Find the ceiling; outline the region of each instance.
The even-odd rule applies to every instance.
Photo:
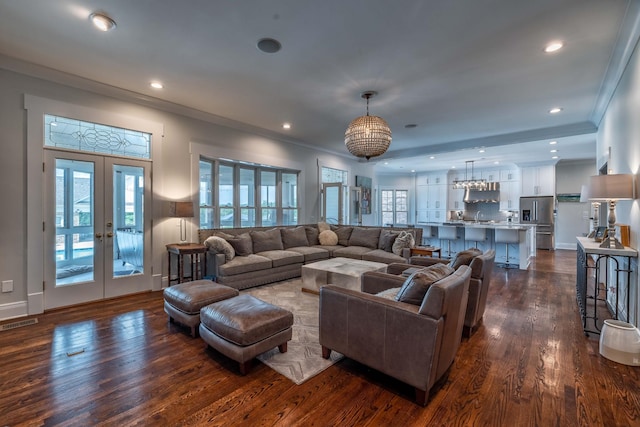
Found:
[[[0,0],[0,55],[24,61],[158,101],[161,105],[176,104],[211,120],[252,129],[286,141],[349,156],[344,144],[344,132],[350,120],[365,113],[365,102],[359,94],[372,89],[380,94],[370,101],[370,113],[385,118],[394,132],[391,147],[383,157],[371,160],[381,173],[464,167],[466,160],[474,160],[476,168],[508,163],[526,163],[595,158],[595,131],[636,40],[638,9],[636,0],[338,0],[307,2],[284,0],[205,1],[139,0],[90,1],[86,0]],[[97,31],[87,19],[92,12],[103,12],[116,21],[117,27],[108,33]],[[283,44],[280,52],[269,54],[256,49],[258,39],[272,36]],[[562,40],[564,48],[550,55],[542,50],[552,40]],[[153,79],[161,81],[165,87],[159,91],[148,86]],[[562,107],[560,114],[549,114],[550,107]],[[284,121],[292,124],[288,131],[282,128]],[[552,139],[558,152],[550,153]]]

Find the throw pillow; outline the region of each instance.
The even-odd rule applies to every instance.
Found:
[[[393,244],[392,248],[392,252],[397,255],[401,256],[403,248],[411,248],[415,246],[415,240],[414,235],[410,233],[405,231],[401,231],[399,235],[396,238]]]
[[[399,288],[391,288],[380,292],[374,295],[387,299],[396,301],[396,296],[399,291],[401,288],[397,287]]]
[[[353,229],[353,227],[336,226],[332,226],[331,229],[335,232],[338,237],[338,245],[345,246],[349,246],[349,239]]]
[[[383,250],[387,252],[392,252],[393,244],[398,236],[400,232],[391,232],[393,231],[383,229],[381,231],[378,244],[378,248]]]
[[[319,231],[316,227],[309,226],[305,226],[305,230],[309,246],[310,245],[311,246],[315,245],[319,245],[320,243],[318,239]]]
[[[337,245],[338,241],[338,237],[336,233],[331,230],[326,230],[319,233],[319,241],[321,245],[330,246]]]
[[[475,256],[481,255],[482,251],[478,249],[474,248],[469,248],[471,249],[464,250],[457,253],[451,260],[449,264],[455,271],[459,266],[464,265],[469,265]]]
[[[317,226],[319,234],[320,233],[326,230],[330,230],[330,225],[323,221],[319,222],[318,222]]]
[[[284,248],[285,249],[293,247],[309,246],[309,243],[305,229],[303,226],[299,226],[292,229],[290,228],[284,228],[280,229],[281,233],[282,241]]]
[[[446,264],[439,263],[419,270],[411,275],[404,283],[398,292],[396,297],[396,301],[408,303],[416,305],[421,305],[424,298],[430,286],[439,280],[453,273],[455,270]]]
[[[283,250],[284,248],[282,240],[281,235],[280,229],[276,228],[270,230],[264,231],[250,231],[251,238],[253,242],[253,253],[257,253],[266,251],[277,250]]]
[[[220,253],[225,255],[225,260],[228,261],[232,260],[235,256],[235,250],[228,241],[221,237],[215,236],[211,236],[204,241],[204,245],[211,251],[216,253]]]
[[[358,246],[376,249],[378,245],[380,230],[379,228],[368,228],[354,227],[349,238],[349,246]]]
[[[227,240],[231,245],[235,251],[236,256],[245,256],[249,255],[253,253],[253,246],[251,237],[249,233],[244,233],[232,237]]]

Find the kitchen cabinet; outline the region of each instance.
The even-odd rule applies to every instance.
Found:
[[[451,184],[448,188],[448,198],[447,202],[448,210],[464,210],[465,208],[464,201],[463,201],[465,190],[463,189],[454,189]]]
[[[479,177],[487,181],[488,182],[494,182],[499,181],[500,175],[500,170],[498,169],[484,169],[479,173],[481,174],[476,173],[476,178]]]
[[[545,166],[523,167],[521,171],[521,196],[555,196],[555,165],[543,165]]]
[[[515,211],[519,211],[520,185],[521,185],[519,181],[500,181],[500,210],[506,211],[508,210]]]
[[[502,182],[509,182],[520,181],[520,171],[516,169],[503,169],[501,170],[500,171],[500,176],[499,181]]]

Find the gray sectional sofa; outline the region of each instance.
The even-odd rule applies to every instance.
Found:
[[[198,233],[199,241],[208,245],[207,258],[207,274],[211,276],[219,283],[238,289],[243,289],[301,276],[301,268],[304,264],[335,257],[342,257],[386,263],[407,263],[410,255],[407,247],[399,255],[392,252],[395,237],[404,231],[412,234],[416,243],[422,241],[422,228],[373,227],[367,226],[331,226],[331,230],[337,235],[337,245],[324,245],[320,243],[318,226],[314,223],[309,225],[265,227],[211,229],[200,229]],[[229,251],[227,247],[221,248],[218,244],[221,238],[232,246],[233,250]],[[216,238],[208,240],[212,235]]]

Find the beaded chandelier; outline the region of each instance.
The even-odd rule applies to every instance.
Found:
[[[345,145],[351,154],[358,157],[364,157],[368,160],[372,157],[380,156],[386,152],[392,140],[391,131],[386,121],[379,116],[369,116],[369,99],[378,93],[374,91],[368,91],[361,94],[362,98],[366,99],[367,105],[366,115],[358,117],[350,123],[345,133]]]

